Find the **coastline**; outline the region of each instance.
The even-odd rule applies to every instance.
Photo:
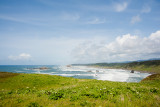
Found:
[[[148,79],[149,78],[156,75],[160,75],[160,73],[151,72],[147,71],[143,71],[131,69],[118,68],[110,67],[106,67],[102,66],[104,67],[100,66],[89,66],[87,67],[91,67],[103,69],[116,69],[127,70],[131,70],[129,71],[133,70],[141,73],[145,73],[152,74],[146,77],[139,82],[141,82]]]
[[[2,70],[7,71],[12,72],[12,70],[16,73],[32,73],[43,74],[58,75],[66,77],[80,78],[87,79],[91,79],[111,81],[128,82],[140,82],[141,80],[151,74],[141,74],[137,72],[133,74],[128,71],[118,70],[118,68],[116,73],[116,69],[114,70],[108,70],[104,68],[104,70],[100,68],[102,68],[103,67],[93,68],[95,67],[85,66],[66,66],[55,66],[57,67],[40,65],[37,66],[17,66],[13,68],[9,66],[9,68],[5,67],[5,69],[4,70],[2,66]],[[67,72],[68,71],[70,72]],[[77,71],[79,72],[76,72]]]
[[[128,68],[118,67],[112,67],[98,66],[89,66],[87,67],[91,67],[103,69],[116,69],[129,70],[131,71],[132,70],[142,73],[156,74],[160,74],[160,73],[154,72],[154,71],[140,70],[132,68]]]

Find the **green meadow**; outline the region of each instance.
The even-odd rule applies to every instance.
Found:
[[[64,106],[71,107],[75,107],[79,106],[84,107],[122,107],[160,107],[160,74],[154,74],[146,78],[139,83],[114,82],[109,81],[105,81],[90,79],[78,79],[66,77],[57,76],[41,74],[20,74],[14,73],[0,72],[0,107],[55,107],[66,107]]]

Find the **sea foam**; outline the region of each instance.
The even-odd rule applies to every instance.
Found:
[[[137,82],[142,79],[148,76],[149,75],[151,74],[145,73],[141,73],[137,71],[134,72],[136,73],[130,73],[130,71],[129,70],[115,69],[106,69],[93,67],[83,66],[71,66],[69,67],[65,66],[61,66],[58,68],[62,71],[66,72],[69,71],[76,72],[80,71],[78,72],[84,72],[88,74],[75,74],[77,73],[73,74],[59,74],[57,75],[66,76],[91,76],[94,78],[92,79],[105,80],[113,81],[126,82]],[[136,78],[139,78],[137,81]]]

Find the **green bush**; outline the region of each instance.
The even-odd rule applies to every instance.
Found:
[[[49,94],[49,99],[56,100],[63,98],[64,94],[63,92],[56,92],[52,93],[50,96]]]
[[[158,90],[156,88],[152,88],[151,87],[150,92],[154,93],[158,93]]]
[[[28,106],[29,107],[39,107],[39,104],[35,102],[31,102]]]

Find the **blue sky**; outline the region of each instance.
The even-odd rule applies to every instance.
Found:
[[[112,62],[134,60],[154,58],[160,58],[160,11],[160,0],[0,0],[0,64],[59,64],[82,63],[107,62]]]

